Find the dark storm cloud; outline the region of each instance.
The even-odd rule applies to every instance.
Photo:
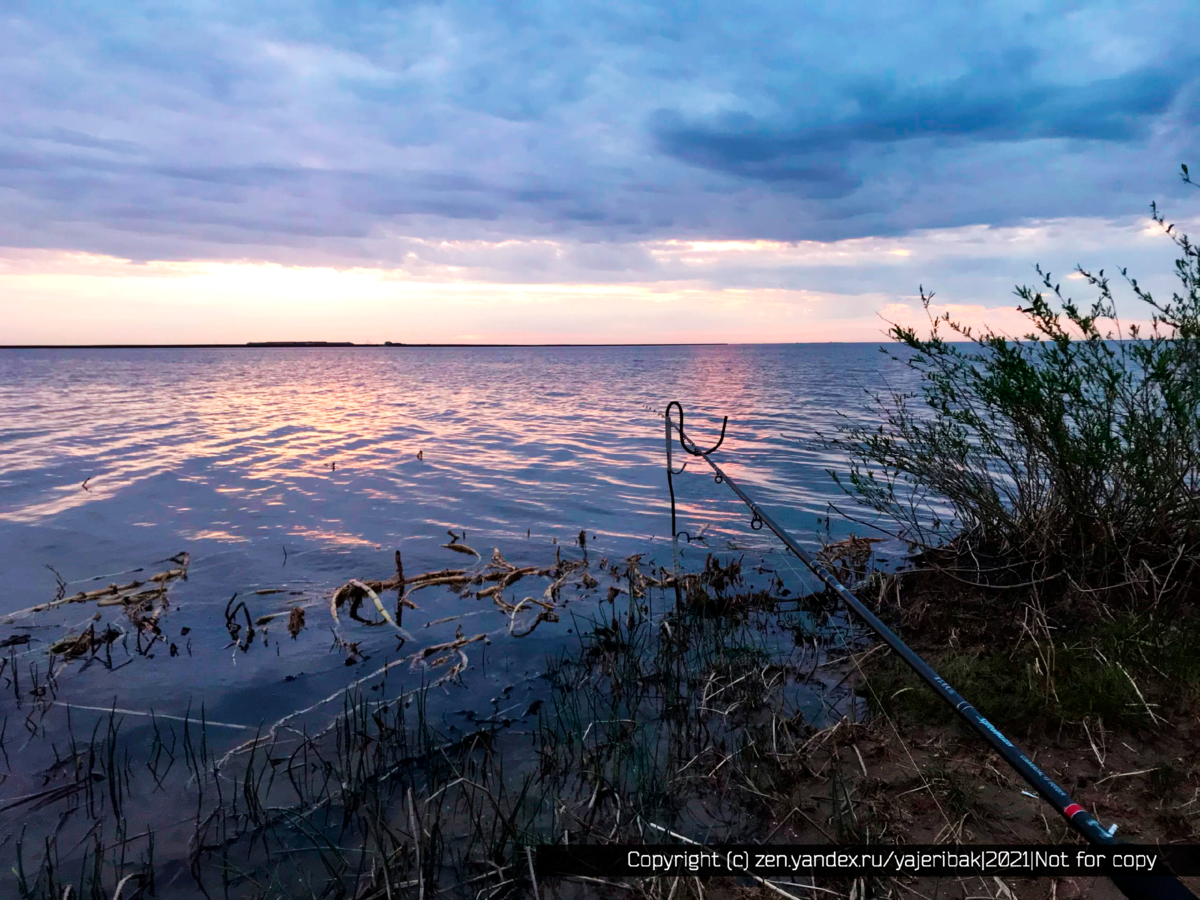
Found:
[[[828,186],[821,196],[836,197],[850,193],[862,183],[831,163],[852,153],[856,144],[896,144],[923,138],[987,142],[1018,142],[1051,139],[1074,139],[1111,142],[1145,140],[1154,122],[1189,85],[1162,65],[1076,86],[1059,86],[1022,79],[1023,84],[984,69],[947,83],[905,91],[886,91],[876,84],[862,85],[848,92],[858,110],[841,121],[827,122],[816,118],[789,128],[773,127],[746,114],[727,115],[709,124],[687,125],[676,112],[663,111],[652,126],[661,151],[681,160],[718,171],[771,182],[787,181]],[[1182,66],[1186,70],[1200,70],[1199,56]],[[1196,111],[1188,107],[1188,124],[1196,124]]]
[[[405,261],[410,239],[547,239],[584,246],[665,238],[829,240],[975,223],[1008,224],[1030,217],[1128,214],[1178,194],[1171,174],[1197,145],[1197,57],[1189,45],[1200,21],[1197,4],[986,4],[941,9],[845,3],[817,12],[782,3],[567,3],[267,2],[230,5],[196,0],[176,3],[24,4],[4,12],[0,49],[0,245],[85,250],[138,259],[237,258],[389,265]],[[612,272],[620,255],[588,250],[565,258]]]

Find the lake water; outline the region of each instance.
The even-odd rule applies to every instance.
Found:
[[[486,556],[497,547],[511,560],[543,564],[585,529],[595,552],[615,558],[640,551],[668,563],[670,519],[664,468],[664,428],[655,411],[678,398],[687,410],[689,430],[702,445],[716,438],[722,414],[731,417],[726,440],[715,458],[801,539],[813,539],[828,502],[841,496],[824,471],[841,464],[812,443],[815,433],[832,431],[840,413],[861,414],[865,389],[904,375],[875,345],[826,344],[710,347],[0,351],[0,616],[54,598],[56,568],[72,593],[138,577],[117,572],[170,569],[166,558],[185,550],[192,556],[188,580],[172,588],[172,627],[225,633],[219,613],[234,592],[250,596],[255,617],[281,608],[277,597],[252,597],[255,589],[290,588],[324,596],[351,577],[385,578],[394,570],[393,551],[401,548],[408,573],[461,564],[465,558],[440,548],[453,528]],[[166,687],[179,710],[202,696],[226,718],[249,722],[261,712],[262,684],[317,667],[310,654],[328,650],[328,633],[313,646],[288,640],[268,654],[230,654],[219,641],[192,641],[193,666],[159,658],[152,682],[123,678],[121,705],[159,702]],[[750,531],[745,507],[697,462],[676,480],[680,529],[704,531],[710,550],[772,545],[768,538]],[[88,620],[93,610],[72,606],[38,626]],[[239,708],[242,689],[257,697],[253,713]],[[111,694],[102,677],[77,690]],[[834,520],[835,538],[848,529]],[[317,691],[337,682],[323,677]]]
[[[487,559],[495,547],[515,565],[548,565],[559,555],[578,557],[577,535],[585,530],[590,554],[615,560],[640,552],[645,571],[671,560],[662,407],[675,398],[688,410],[688,431],[702,446],[716,439],[722,414],[730,416],[727,438],[715,458],[797,537],[817,547],[818,518],[840,494],[823,470],[842,465],[811,441],[816,433],[833,431],[840,413],[862,415],[866,388],[903,383],[906,372],[871,345],[804,345],[577,348],[430,348],[0,351],[0,639],[30,640],[10,646],[0,711],[14,725],[29,714],[27,691],[46,675],[51,641],[111,622],[130,632],[118,609],[85,603],[27,612],[59,594],[56,571],[69,595],[173,568],[168,558],[185,550],[191,557],[186,579],[171,583],[158,644],[142,656],[129,636],[113,646],[113,666],[60,661],[38,725],[52,738],[56,711],[106,707],[180,718],[203,705],[208,720],[229,724],[229,740],[332,695],[397,656],[396,635],[388,628],[358,628],[352,635],[364,660],[351,666],[333,644],[330,592],[351,578],[387,579],[401,549],[406,575],[474,562],[443,547],[452,529]],[[569,615],[518,641],[507,634],[509,617],[487,602],[429,590],[413,595],[421,609],[406,611],[403,624],[419,645],[450,641],[458,631],[493,635],[453,690],[447,689],[446,710],[479,704],[506,690],[519,703],[551,655],[571,640]],[[705,535],[705,545],[684,546],[684,565],[702,562],[706,552],[780,555],[768,535],[750,530],[746,508],[698,462],[676,478],[680,529]],[[292,640],[278,618],[248,647],[232,645],[223,614],[235,593],[252,620],[304,604],[307,628]],[[410,689],[431,675],[417,666],[389,669],[387,694]],[[7,796],[38,785],[11,776]],[[317,720],[340,710],[334,702],[311,713]],[[787,573],[793,591],[813,587]],[[834,539],[853,528],[833,520]]]

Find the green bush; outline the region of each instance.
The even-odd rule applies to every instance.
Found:
[[[893,322],[888,335],[911,350],[901,360],[918,374],[918,391],[875,394],[882,424],[871,428],[847,419],[828,442],[850,458],[848,477],[829,472],[851,496],[899,525],[898,533],[917,547],[986,555],[999,567],[1039,563],[1042,574],[1064,572],[1082,583],[1101,586],[1141,579],[1149,583],[1188,581],[1200,526],[1200,251],[1152,208],[1152,215],[1182,252],[1175,269],[1182,286],[1169,302],[1159,301],[1120,270],[1151,320],[1148,328],[1120,327],[1108,276],[1077,270],[1099,294],[1088,310],[1063,295],[1049,274],[1038,267],[1042,288],[1017,287],[1031,331],[1018,340],[989,329],[979,331],[929,311],[931,294],[920,293],[932,325],[927,336]]]

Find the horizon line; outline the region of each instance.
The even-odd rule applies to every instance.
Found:
[[[308,342],[189,343],[88,344],[0,344],[0,350],[63,350],[86,349],[342,349],[383,348],[387,349],[486,348],[653,347],[792,345],[796,344],[871,343],[875,341],[829,341],[726,342],[681,342],[585,343],[395,343]]]

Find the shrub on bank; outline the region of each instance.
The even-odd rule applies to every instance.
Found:
[[[1152,215],[1181,251],[1175,270],[1181,287],[1168,302],[1154,297],[1121,269],[1121,274],[1150,317],[1149,328],[1121,327],[1108,275],[1077,270],[1098,295],[1089,308],[1063,296],[1057,283],[1039,267],[1041,288],[1017,287],[1030,333],[1015,339],[988,328],[978,331],[945,315],[931,315],[928,334],[893,323],[888,335],[909,349],[902,361],[919,375],[919,390],[875,395],[883,425],[871,427],[847,421],[829,442],[850,458],[848,476],[829,473],[858,501],[899,525],[897,532],[914,546],[969,560],[979,581],[1016,568],[1025,577],[1068,577],[1081,587],[1139,584],[1158,601],[1190,583],[1200,555],[1200,251],[1152,206]],[[933,295],[920,291],[927,313]]]

